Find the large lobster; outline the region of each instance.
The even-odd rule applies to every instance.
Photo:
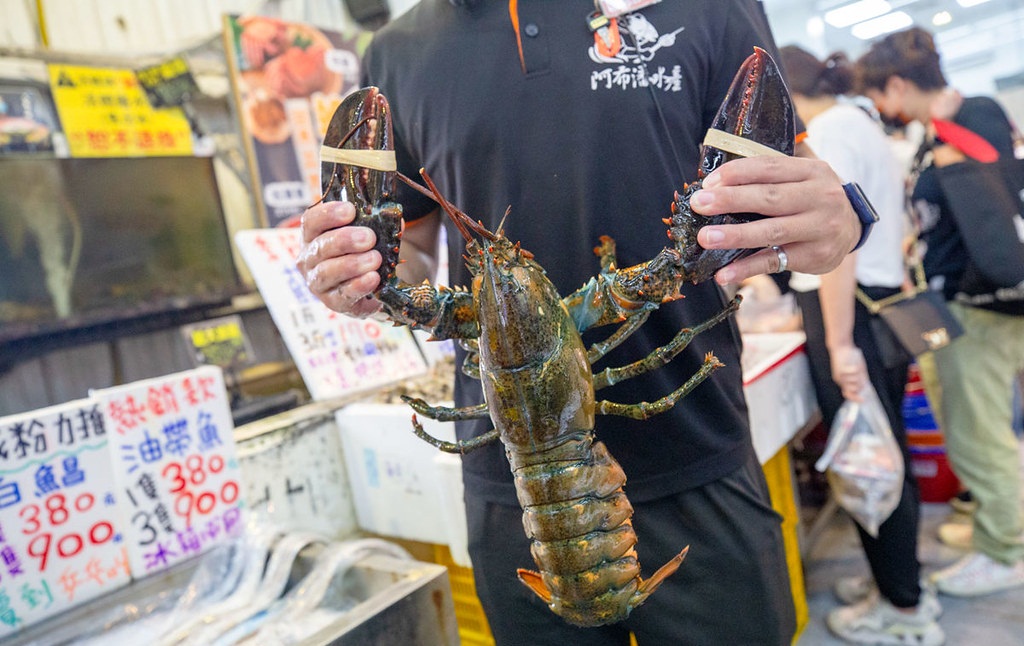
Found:
[[[601,274],[563,299],[532,255],[498,231],[491,232],[446,201],[425,171],[421,173],[431,193],[467,240],[465,258],[473,278],[471,290],[402,283],[396,276],[402,225],[400,206],[392,201],[395,178],[391,119],[387,99],[371,86],[350,94],[332,116],[321,153],[324,200],[349,200],[357,206],[355,225],[373,228],[383,260],[377,298],[393,322],[429,331],[435,339],[458,339],[472,351],[462,370],[481,379],[486,404],[465,408],[435,407],[420,399],[405,399],[418,414],[442,421],[490,417],[495,429],[473,439],[450,443],[428,436],[413,414],[415,434],[446,452],[463,453],[500,439],[508,456],[538,572],[520,569],[518,578],[568,622],[585,627],[622,621],[680,566],[688,547],[646,579],[642,579],[631,520],[632,508],[623,491],[626,475],[593,432],[595,414],[645,418],[667,410],[723,364],[709,353],[701,369],[675,391],[653,402],[627,404],[596,400],[594,391],[662,366],[679,353],[694,336],[722,321],[740,305],[738,296],[722,312],[694,328],[681,330],[671,342],[630,365],[592,373],[591,366],[640,327],[654,309],[677,298],[683,281],[703,281],[727,263],[754,250],[708,251],[696,244],[696,232],[707,223],[744,222],[761,216],[737,213],[709,218],[691,213],[688,200],[706,175],[729,159],[753,149],[793,154],[794,122],[790,98],[775,63],[766,52],[757,48],[738,72],[714,122],[715,145],[705,142],[698,180],[674,197],[671,217],[665,220],[672,243],[648,262],[623,269],[617,267],[614,240],[603,236],[595,252],[600,258]],[[604,342],[585,348],[580,336],[584,329],[618,323],[619,327]],[[403,177],[404,181],[426,193],[418,183]]]

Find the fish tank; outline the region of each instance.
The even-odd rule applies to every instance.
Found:
[[[103,326],[116,326],[126,321],[228,303],[234,295],[247,291],[237,273],[211,157],[57,158],[50,155],[0,155],[0,345]]]

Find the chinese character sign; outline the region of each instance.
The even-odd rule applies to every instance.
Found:
[[[68,141],[71,157],[189,156],[193,153],[191,128],[182,108],[153,109],[133,70],[54,64],[49,66],[51,90]]]
[[[125,524],[117,503],[117,488],[111,472],[107,448],[110,437],[97,402],[92,400],[81,400],[28,413],[0,418],[0,639],[26,626],[129,583],[130,573],[123,533]]]
[[[288,22],[265,16],[224,16],[224,38],[232,85],[251,172],[257,186],[256,199],[268,226],[274,227],[288,222],[297,216],[321,194],[319,149],[329,121],[342,98],[358,86],[361,53],[372,36],[372,32],[358,31],[348,35],[300,23]]]
[[[109,440],[108,449],[128,525],[124,530],[132,574],[139,578],[200,554],[220,541],[239,536],[243,530],[241,486],[233,436],[233,424],[221,370],[210,365],[190,371],[93,392],[102,413]]]
[[[324,400],[366,390],[425,374],[426,364],[415,340],[407,328],[371,320],[356,319],[333,312],[313,296],[295,265],[300,246],[300,231],[296,229],[263,229],[242,231],[236,233],[236,242],[313,399]]]

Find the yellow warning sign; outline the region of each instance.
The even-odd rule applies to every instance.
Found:
[[[133,70],[62,65],[49,65],[49,75],[52,93],[72,157],[112,157],[192,155],[192,131],[181,108],[152,108]]]

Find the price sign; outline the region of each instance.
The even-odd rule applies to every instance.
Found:
[[[108,448],[128,524],[125,528],[126,544],[132,571],[137,577],[153,573],[201,553],[222,541],[241,535],[243,500],[233,434],[233,425],[221,369],[207,366],[190,371],[94,392],[109,438]]]
[[[103,416],[96,401],[83,400],[0,419],[0,638],[40,620],[129,583],[130,577],[128,556],[123,537],[124,523],[117,504],[117,487],[111,473],[107,449],[109,438]]]
[[[191,349],[195,365],[215,365],[224,368],[239,368],[252,363],[253,352],[240,316],[233,315],[209,320],[183,326],[182,332],[186,342]]]
[[[296,266],[301,232],[297,229],[261,229],[237,232],[236,242],[313,399],[322,400],[375,388],[426,373],[426,363],[412,334],[407,328],[371,320],[356,319],[333,312],[313,296]]]

